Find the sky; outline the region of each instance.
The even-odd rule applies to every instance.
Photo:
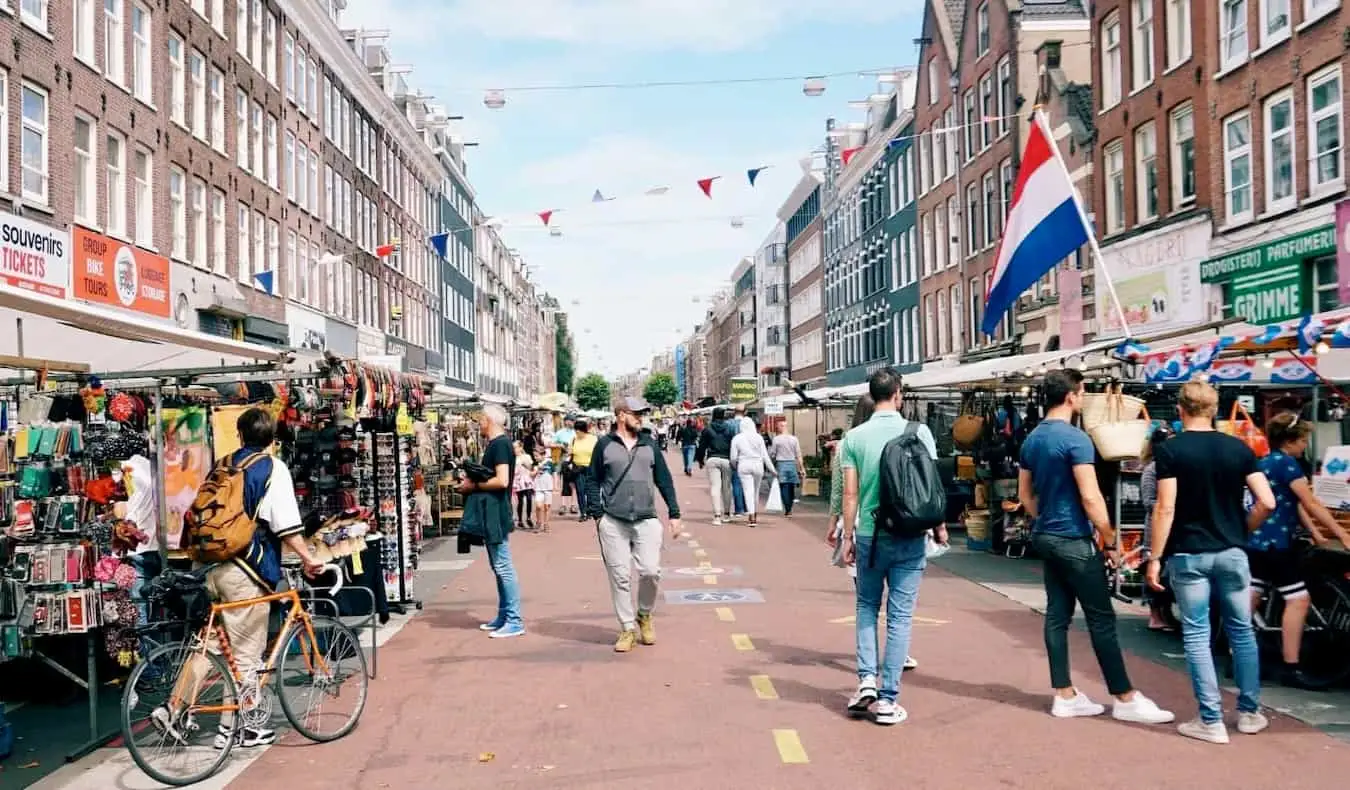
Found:
[[[560,301],[575,335],[578,376],[596,370],[610,378],[648,365],[653,355],[677,345],[703,319],[710,296],[725,285],[739,260],[754,253],[775,226],[776,213],[803,173],[799,161],[824,142],[825,120],[862,121],[866,111],[847,106],[875,91],[877,79],[857,73],[915,64],[923,2],[862,0],[349,0],[342,27],[386,31],[393,62],[413,68],[406,81],[458,116],[455,133],[475,146],[466,152],[468,174],[482,212],[505,220],[501,233],[531,267],[531,278]],[[846,72],[830,79],[824,96],[804,97],[801,79],[738,85],[548,91],[511,90],[531,86],[788,77]],[[493,111],[483,104],[485,89],[504,89],[506,105]],[[553,236],[535,214],[548,210],[561,236]],[[697,180],[716,176],[711,199],[700,191]],[[751,189],[745,170],[767,166]],[[648,196],[647,189],[669,187],[664,195]],[[592,203],[597,188],[611,201]]]

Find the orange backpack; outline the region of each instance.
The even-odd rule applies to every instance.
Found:
[[[202,483],[192,506],[184,516],[189,551],[196,562],[211,563],[228,561],[244,552],[252,541],[256,526],[256,512],[249,513],[245,505],[245,471],[268,455],[264,453],[255,453],[237,464],[227,459],[217,464]]]

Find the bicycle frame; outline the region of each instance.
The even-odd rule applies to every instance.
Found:
[[[280,633],[257,672],[261,676],[272,673],[279,662],[281,651],[285,648],[284,637],[292,625],[302,621],[309,640],[309,648],[302,647],[302,653],[308,670],[312,673],[327,670],[319,653],[312,623],[296,590],[288,590],[259,597],[224,603],[212,602],[207,624],[198,633],[191,653],[204,655],[208,650],[210,634],[215,633],[222,654],[236,683],[242,681],[243,677],[231,648],[227,631],[216,619],[223,612],[276,602],[289,602],[289,608]],[[240,704],[207,706],[193,706],[197,690],[191,690],[192,700],[184,699],[190,695],[181,687],[189,673],[179,675],[169,702],[171,708],[199,713],[234,713],[240,710]]]

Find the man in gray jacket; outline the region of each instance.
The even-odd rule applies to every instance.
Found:
[[[667,506],[672,537],[680,532],[680,511],[672,477],[663,455],[649,436],[639,436],[643,417],[651,408],[642,398],[626,397],[617,401],[615,431],[599,438],[585,482],[589,487],[587,516],[596,519],[600,548],[607,570],[614,608],[622,630],[614,646],[616,652],[630,652],[638,641],[647,646],[655,643],[652,612],[657,601],[663,532],[656,510],[654,488],[659,491]],[[634,565],[639,577],[636,608],[631,590]]]

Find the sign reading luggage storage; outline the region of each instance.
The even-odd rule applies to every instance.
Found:
[[[119,241],[76,226],[72,233],[73,259],[73,290],[75,298],[168,319],[172,315],[170,295],[170,265],[168,259]]]
[[[62,229],[58,229],[8,213],[0,212],[0,281],[11,286],[59,298],[65,298],[69,287],[70,273],[70,234]]]

